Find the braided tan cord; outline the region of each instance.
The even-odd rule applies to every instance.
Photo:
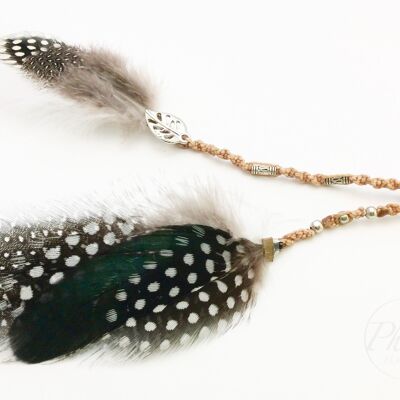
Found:
[[[349,184],[354,184],[362,186],[371,186],[376,189],[380,189],[384,188],[392,190],[396,190],[400,189],[400,181],[395,179],[372,178],[367,175],[340,175],[347,177],[349,181]],[[294,168],[284,168],[278,165],[276,167],[278,177],[280,175],[281,175],[298,180],[304,183],[309,184],[320,186],[326,184],[327,179],[331,178],[331,175],[317,174],[311,174],[307,172],[303,172],[299,171]]]
[[[340,212],[335,214],[329,215],[321,220],[322,225],[324,229],[330,229],[345,225],[353,221],[367,216],[367,210],[363,206],[353,211],[348,211]],[[313,228],[309,228],[307,229],[301,229],[288,234],[284,236],[280,239],[283,248],[291,246],[297,242],[314,237],[317,233]],[[396,203],[392,203],[384,206],[380,206],[376,208],[378,218],[389,216],[395,216],[400,214],[400,204]]]
[[[233,154],[227,149],[221,149],[213,145],[207,144],[199,140],[194,141],[188,138],[187,142],[184,146],[193,150],[209,154],[216,157],[226,160],[228,160],[234,165],[238,167],[244,171],[249,172],[251,168],[251,163],[246,163],[241,156]]]
[[[232,153],[226,149],[221,149],[213,145],[205,143],[199,140],[193,140],[187,137],[187,143],[183,146],[199,152],[206,153],[219,158],[230,161],[234,165],[246,172],[251,173],[253,165],[262,165],[263,163],[246,162],[241,156]],[[285,176],[300,181],[304,183],[318,186],[327,185],[327,180],[333,177],[331,175],[317,174],[312,174],[304,171],[300,171],[294,168],[287,168],[277,165],[272,165],[275,169],[274,176]],[[355,175],[343,174],[337,176],[346,178],[346,184],[354,184],[362,186],[368,185],[378,189],[387,188],[385,189],[396,190],[400,189],[400,181],[395,179],[372,178],[367,175]]]
[[[285,168],[278,165],[250,162],[246,162],[241,156],[233,154],[228,149],[221,149],[215,146],[198,140],[193,140],[187,137],[187,141],[184,147],[200,152],[209,154],[222,159],[227,160],[244,171],[255,175],[278,176],[285,176],[307,184],[318,186],[323,186],[335,184],[339,184],[343,185],[354,184],[362,186],[370,186],[376,189],[384,189],[396,190],[400,189],[400,181],[395,179],[372,178],[367,175],[354,175],[346,174],[336,175],[312,174],[292,168]],[[330,229],[345,225],[353,221],[361,218],[368,217],[366,208],[361,207],[352,211],[345,211],[330,215],[318,221],[323,229]],[[317,229],[311,228],[297,230],[282,237],[279,241],[282,248],[288,247],[300,241],[314,237],[317,233]],[[376,216],[379,218],[387,216],[395,216],[400,214],[400,204],[396,203],[392,203],[384,206],[380,206],[376,208]]]

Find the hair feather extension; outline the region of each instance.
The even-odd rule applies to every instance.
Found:
[[[120,328],[118,343],[120,347],[128,347],[132,341],[131,351],[145,353],[155,349],[165,348],[181,339],[184,334],[193,337],[213,330],[222,320],[225,324],[232,320],[234,313],[241,313],[251,299],[253,292],[248,277],[252,275],[246,255],[254,245],[244,240],[235,240],[224,231],[199,225],[185,225],[168,227],[136,237],[126,243],[117,246],[109,253],[83,263],[80,271],[65,278],[59,285],[27,304],[26,310],[16,320],[10,330],[11,343],[16,356],[23,361],[38,362],[69,354]]]
[[[132,130],[144,126],[143,116],[146,109],[154,106],[154,97],[152,88],[143,76],[128,66],[124,59],[106,50],[93,48],[85,49],[81,47],[68,45],[61,41],[43,36],[25,34],[4,38],[0,43],[0,59],[21,69],[30,77],[46,88],[54,90],[63,97],[77,103],[82,107],[90,107],[98,119],[105,121],[110,121],[120,125],[128,125]]]
[[[221,333],[238,322],[255,298],[256,283],[261,279],[263,262],[262,246],[241,238],[229,228],[218,201],[213,202],[211,193],[198,194],[190,191],[186,194],[158,201],[142,192],[123,200],[121,205],[131,203],[122,213],[107,211],[80,218],[53,217],[51,222],[21,223],[3,228],[0,233],[0,296],[1,300],[0,317],[4,342],[8,343],[16,360],[33,363],[57,359],[76,353],[95,351],[126,359],[146,356],[153,353],[187,345],[212,333]]]

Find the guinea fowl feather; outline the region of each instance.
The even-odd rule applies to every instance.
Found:
[[[95,346],[127,358],[147,355],[179,346],[184,346],[213,333],[222,332],[237,323],[254,300],[256,285],[263,273],[263,247],[233,233],[231,221],[222,217],[220,207],[209,207],[210,199],[199,196],[182,198],[176,193],[172,199],[157,205],[151,197],[141,202],[134,198],[135,211],[124,210],[122,214],[107,212],[103,215],[96,215],[16,225],[0,232],[0,333],[9,345],[16,359],[28,363],[37,363],[65,357]],[[84,107],[89,107],[103,118],[137,127],[144,122],[144,111],[152,106],[153,98],[140,76],[128,70],[124,61],[107,51],[70,46],[56,40],[35,36],[21,36],[7,39],[1,44],[0,52],[7,62],[18,66],[39,84]]]
[[[0,57],[6,62],[19,67],[30,77],[44,87],[55,91],[63,97],[77,103],[81,107],[89,107],[94,116],[103,122],[108,121],[127,126],[134,129],[145,125],[143,116],[146,109],[154,106],[154,98],[151,88],[144,76],[127,66],[127,62],[115,54],[106,50],[90,48],[86,49],[76,46],[71,46],[57,40],[38,36],[22,35],[9,38],[5,38],[0,46]]]
[[[154,232],[136,237],[129,241],[114,247],[109,253],[83,263],[79,272],[65,279],[49,293],[29,303],[25,311],[13,324],[10,333],[12,346],[18,359],[28,362],[39,362],[69,354],[119,329],[117,346],[128,351],[144,354],[159,350],[165,350],[187,336],[194,340],[197,336],[207,334],[218,327],[223,328],[232,323],[233,315],[241,314],[253,297],[253,283],[260,270],[249,269],[249,261],[246,257],[246,247],[253,246],[245,240],[233,240],[226,232],[205,226],[188,225],[167,227]]]
[[[132,197],[126,196],[119,206],[126,208],[124,212],[116,213],[107,208],[105,212],[78,218],[52,216],[52,221],[12,225],[0,231],[0,318],[3,341],[12,351],[14,358],[23,362],[34,363],[56,359],[76,354],[88,354],[93,350],[97,354],[125,359],[141,357],[190,344],[209,335],[223,332],[236,324],[254,300],[256,284],[261,278],[263,267],[262,246],[244,239],[229,229],[230,221],[223,217],[224,211],[230,214],[232,209],[225,207],[208,192],[197,191],[190,194],[190,187],[186,186],[182,193],[157,200],[157,196],[136,192]]]

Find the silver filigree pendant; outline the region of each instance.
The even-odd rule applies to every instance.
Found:
[[[148,126],[153,134],[159,139],[167,143],[172,144],[187,144],[189,136],[188,135],[186,126],[182,120],[173,115],[168,113],[158,112],[147,109],[145,112],[146,121]]]

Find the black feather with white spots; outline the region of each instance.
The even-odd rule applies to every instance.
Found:
[[[38,79],[50,82],[60,76],[68,65],[73,65],[78,66],[81,62],[79,49],[73,46],[69,46],[62,42],[53,39],[36,36],[23,36],[16,38],[4,39],[0,47],[0,56],[5,62],[19,66],[29,74]]]
[[[164,350],[175,345],[185,345],[214,331],[223,331],[238,321],[254,296],[254,282],[260,273],[261,258],[260,247],[244,239],[235,240],[226,232],[209,227],[187,225],[165,228],[136,237],[111,249],[108,253],[84,262],[78,272],[67,277],[60,283],[27,304],[25,310],[13,323],[10,333],[12,346],[18,359],[28,362],[39,362],[69,354],[101,340],[101,346],[118,350],[128,356],[134,353],[144,356],[156,350]]]
[[[140,357],[145,357],[155,352],[164,352],[173,349],[190,345],[199,340],[206,339],[216,334],[222,334],[237,324],[245,314],[245,311],[253,304],[255,293],[255,284],[259,276],[258,265],[254,270],[245,262],[238,262],[234,270],[226,273],[218,279],[212,280],[203,286],[192,289],[190,293],[180,299],[174,304],[170,304],[161,310],[162,307],[140,319],[128,318],[123,326],[119,328],[112,334],[106,334],[101,342],[104,354],[111,350],[111,354],[125,359],[134,354]],[[237,253],[237,261],[241,258]]]
[[[37,81],[43,86],[53,90],[64,98],[85,106],[91,109],[92,115],[89,119],[98,118],[100,124],[106,123],[115,123],[119,126],[126,126],[133,131],[145,123],[144,114],[145,110],[154,107],[154,95],[152,86],[147,84],[147,79],[129,66],[127,62],[117,55],[104,49],[84,48],[69,45],[63,42],[43,37],[22,35],[18,37],[0,40],[0,58],[7,63],[16,65],[30,78]]]
[[[118,218],[112,215],[76,220],[68,219],[58,222],[52,222],[37,224],[29,224],[4,227],[0,232],[0,337],[5,335],[14,319],[24,310],[26,303],[34,299],[37,295],[48,291],[66,277],[74,273],[84,261],[105,253],[113,246],[130,239],[134,235],[140,233],[140,225],[133,219],[126,219]]]
[[[179,347],[190,345],[197,341],[213,335],[223,333],[238,323],[254,300],[256,285],[262,272],[260,268],[259,247],[246,239],[234,240],[227,232],[203,226],[186,226],[184,231],[180,231],[180,240],[189,240],[185,252],[177,253],[171,264],[176,267],[159,266],[158,274],[162,283],[156,292],[162,292],[155,296],[149,288],[149,283],[153,278],[133,282],[137,289],[131,300],[135,300],[139,294],[142,294],[147,305],[147,296],[152,300],[144,314],[126,313],[125,307],[130,301],[129,295],[121,304],[120,291],[115,292],[114,308],[109,308],[112,304],[107,302],[108,317],[116,316],[117,320],[109,324],[125,322],[122,326],[104,336],[101,343],[104,353],[111,349],[111,354],[125,358],[134,355],[145,357],[155,352],[163,352]],[[190,238],[190,228],[201,240],[194,243]]]

